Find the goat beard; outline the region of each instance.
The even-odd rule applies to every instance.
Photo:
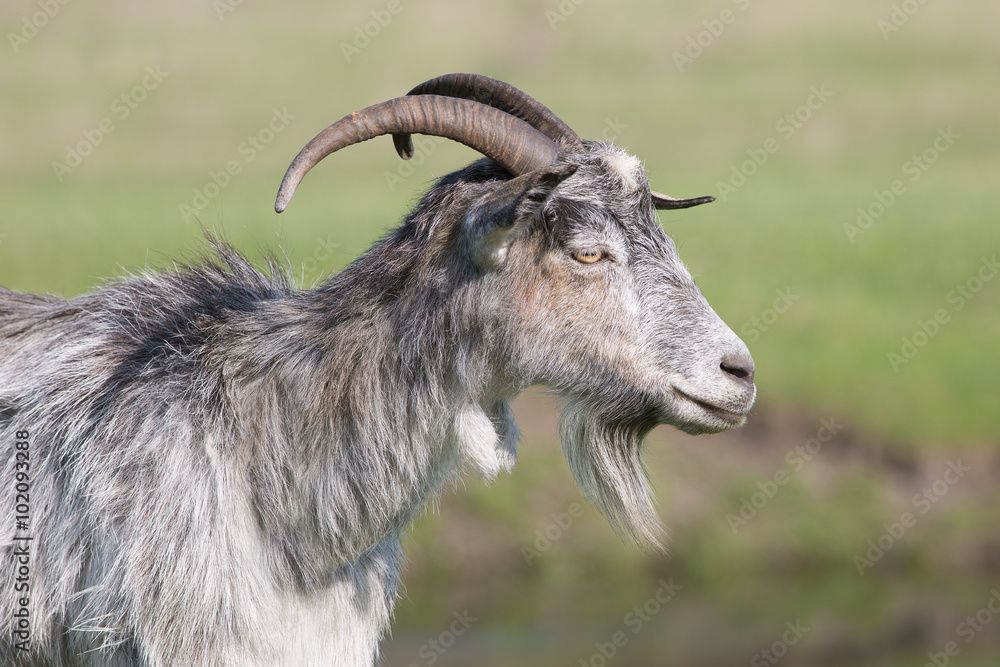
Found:
[[[651,489],[642,456],[646,436],[658,422],[642,414],[621,415],[580,400],[571,400],[563,409],[560,416],[560,432],[563,449],[576,483],[587,498],[608,520],[618,535],[650,551],[664,551],[661,539],[663,532],[653,501]]]

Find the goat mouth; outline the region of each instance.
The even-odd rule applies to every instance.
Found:
[[[687,405],[697,407],[699,420],[691,420],[680,428],[685,431],[691,433],[717,432],[739,427],[745,423],[749,409],[736,411],[699,398],[675,386],[674,389],[678,396],[685,401]]]

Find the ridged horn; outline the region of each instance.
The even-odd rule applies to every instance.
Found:
[[[659,210],[678,209],[688,208],[707,203],[713,202],[715,198],[711,196],[706,196],[688,199],[678,199],[667,196],[655,191],[651,191],[654,207]]]
[[[547,107],[517,88],[507,83],[478,74],[456,73],[437,77],[420,84],[409,91],[408,96],[423,95],[439,95],[456,98],[473,100],[520,118],[570,152],[577,152],[583,149],[582,141],[576,133]],[[395,133],[392,138],[398,154],[404,159],[410,159],[415,153],[411,137],[408,133]]]
[[[552,164],[563,151],[560,146],[524,121],[500,110],[471,100],[431,95],[418,95],[399,98],[376,104],[349,115],[331,125],[306,144],[289,166],[283,179],[275,203],[275,210],[280,213],[286,208],[298,185],[307,172],[325,157],[342,148],[386,134],[401,133],[418,133],[444,137],[464,144],[492,159],[516,176]]]

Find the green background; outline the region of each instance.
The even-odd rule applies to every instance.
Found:
[[[1000,521],[996,517],[1000,425],[998,232],[1000,7],[994,3],[725,1],[715,2],[367,2],[69,2],[4,2],[0,14],[0,284],[12,289],[74,295],[98,287],[103,279],[196,257],[206,250],[201,227],[221,233],[254,258],[279,248],[305,287],[347,264],[403,216],[433,179],[475,159],[471,150],[442,141],[410,164],[398,161],[385,138],[350,148],[313,171],[284,215],[271,210],[278,181],[302,143],[351,110],[403,94],[418,82],[449,71],[475,71],[510,82],[546,103],[585,138],[610,138],[642,158],[655,188],[676,196],[717,195],[714,205],[660,215],[710,303],[747,342],[756,360],[759,404],[745,430],[692,439],[663,426],[650,439],[649,468],[670,537],[670,555],[643,554],[622,543],[574,490],[558,449],[552,400],[536,392],[515,404],[524,437],[516,470],[488,487],[471,478],[418,522],[408,539],[407,586],[384,650],[389,665],[617,664],[753,664],[797,620],[810,628],[793,646],[776,648],[785,664],[923,664],[953,640],[961,651],[949,664],[995,664],[1000,657],[1000,623],[986,607],[1000,580]],[[627,614],[654,599],[662,579],[683,588],[634,632]],[[966,642],[961,622],[984,608],[991,619]],[[880,538],[890,547],[860,575],[858,562]],[[449,634],[457,612],[477,619],[459,635]],[[71,170],[55,169],[74,151],[87,154]],[[959,462],[970,470],[949,484],[944,472]],[[897,539],[891,532],[907,511],[915,520]],[[874,213],[865,230],[858,224],[859,207]],[[811,445],[808,461],[793,453]]]

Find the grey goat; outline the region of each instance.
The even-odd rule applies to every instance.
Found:
[[[373,665],[397,595],[402,532],[436,492],[467,468],[488,479],[513,466],[518,433],[507,401],[532,384],[550,387],[562,400],[561,439],[576,482],[624,538],[655,546],[660,532],[640,457],[644,437],[656,424],[669,423],[689,433],[715,432],[742,425],[755,399],[754,366],[746,347],[709,307],[656,219],[656,208],[683,208],[712,199],[675,200],[651,191],[640,161],[609,143],[583,141],[548,109],[512,86],[477,75],[449,75],[423,83],[405,96],[350,114],[310,141],[287,170],[275,208],[282,211],[305,173],[328,153],[388,133],[403,158],[412,154],[411,132],[462,141],[487,157],[439,180],[403,222],[361,257],[315,289],[297,290],[276,266],[262,273],[226,244],[215,242],[216,258],[174,271],[129,277],[70,300],[0,290],[0,506],[25,520],[0,523],[0,661],[5,665],[182,666]]]

